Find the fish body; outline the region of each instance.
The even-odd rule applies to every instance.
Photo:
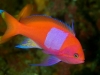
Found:
[[[21,34],[30,38],[37,42],[42,48],[45,48],[45,50],[48,50],[44,43],[49,32],[55,30],[53,31],[58,30],[58,34],[59,32],[60,31],[61,31],[67,34],[68,36],[66,40],[64,40],[68,42],[64,42],[65,44],[64,43],[60,49],[61,49],[61,50],[70,45],[70,41],[68,40],[73,40],[72,44],[76,44],[77,41],[75,37],[70,31],[66,29],[67,28],[63,26],[63,23],[57,21],[52,19],[53,18],[49,18],[46,16],[33,16],[32,21],[30,19],[32,18],[26,18],[30,21],[26,22],[28,21],[23,19],[24,20],[20,21],[21,23],[26,25],[27,26],[23,26],[23,31],[22,28],[20,34],[21,32]],[[54,36],[53,34],[55,34],[51,32],[51,37],[50,37],[51,39],[53,35]],[[62,38],[56,37],[57,38],[61,39]],[[62,27],[61,25],[62,23]],[[28,30],[30,31],[27,31]]]
[[[71,64],[76,64],[83,63],[84,61],[84,55],[81,44],[80,43],[77,38],[76,38],[74,33],[72,29],[67,26],[63,23],[57,20],[47,16],[35,15],[37,16],[30,16],[20,20],[21,21],[18,21],[13,17],[11,15],[4,11],[1,11],[1,15],[4,20],[6,23],[8,27],[7,31],[5,33],[2,37],[0,41],[0,43],[2,43],[6,41],[11,37],[15,35],[21,34],[22,35],[28,37],[27,42],[26,40],[21,43],[21,45],[16,46],[20,48],[25,48],[25,47],[29,48],[30,47],[35,48],[33,47],[42,48],[43,50],[43,52],[50,55],[46,60],[39,64],[33,64],[31,65],[38,66],[49,66],[57,63],[61,61]],[[33,41],[33,43],[30,42]]]

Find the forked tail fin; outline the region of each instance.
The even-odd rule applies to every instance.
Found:
[[[0,10],[0,13],[4,21],[5,21],[7,25],[7,29],[3,36],[0,37],[0,44],[5,42],[11,37],[15,35],[19,34],[19,27],[20,23],[13,17],[9,14],[3,10]]]

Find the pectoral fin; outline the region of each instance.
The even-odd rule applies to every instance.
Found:
[[[45,59],[44,61],[39,64],[29,64],[32,66],[50,66],[55,64],[61,61],[60,59],[59,59],[55,56],[50,55],[50,56]]]
[[[23,42],[19,43],[21,44],[14,47],[26,49],[31,48],[38,48],[43,49],[39,46],[37,45],[39,44],[37,44],[32,40],[28,38],[26,38]]]

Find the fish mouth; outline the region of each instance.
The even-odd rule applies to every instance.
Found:
[[[83,64],[84,62],[84,60],[79,60],[77,61],[76,61],[72,64]]]
[[[84,63],[84,60],[82,60],[77,63]]]

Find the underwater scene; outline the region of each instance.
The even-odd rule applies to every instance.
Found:
[[[100,1],[98,0],[0,0],[0,75],[100,75],[100,45]]]

